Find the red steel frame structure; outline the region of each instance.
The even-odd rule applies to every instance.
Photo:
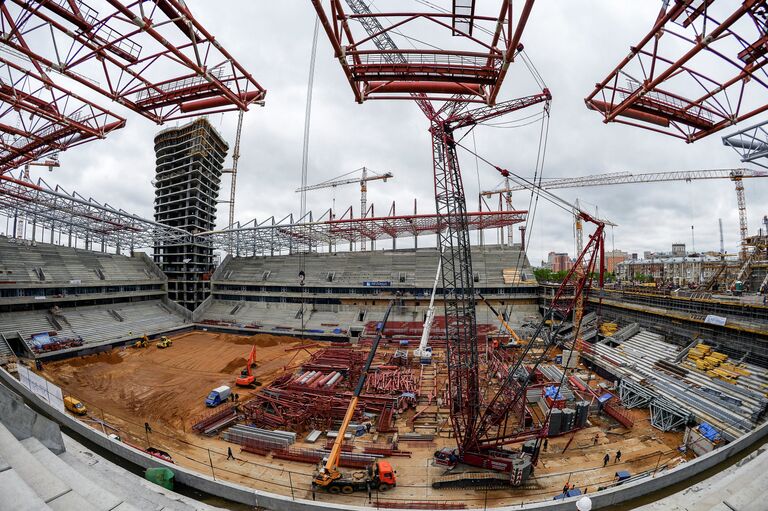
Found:
[[[31,0],[9,0],[0,4],[0,26],[5,36],[3,43],[30,59],[41,74],[44,68],[50,68],[84,86],[94,90],[158,123],[191,116],[234,110],[246,110],[251,103],[263,100],[266,92],[254,79],[214,38],[194,17],[188,8],[178,0],[127,1],[113,0],[90,0],[99,10],[80,0],[37,1]]]
[[[525,1],[517,22],[513,23],[513,1],[503,1],[490,44],[482,42],[469,34],[475,21],[491,19],[474,16],[474,2],[469,7],[470,14],[458,14],[456,1],[452,13],[372,13],[363,0],[345,0],[354,14],[346,15],[339,0],[329,0],[330,8],[326,11],[321,0],[311,0],[358,102],[368,99],[413,99],[430,122],[437,219],[442,228],[438,230],[438,245],[441,259],[448,353],[448,385],[453,429],[461,458],[471,464],[509,471],[513,470],[513,460],[488,452],[489,446],[497,446],[497,423],[489,424],[485,431],[478,430],[490,410],[483,410],[480,385],[474,288],[469,238],[468,214],[454,136],[455,131],[540,103],[548,110],[551,96],[547,89],[538,94],[497,104],[496,99],[509,65],[521,47],[520,40],[534,1]],[[448,50],[399,50],[389,34],[417,19],[425,19],[450,29],[452,33],[483,48],[483,53]],[[492,411],[495,418],[518,414],[521,402],[519,396],[515,401],[503,400]],[[367,34],[366,38],[357,41],[353,38],[350,21],[359,22]],[[469,111],[466,107],[473,102],[482,102],[488,105]],[[385,29],[381,20],[400,19]],[[436,108],[432,101],[443,101],[442,107]],[[508,443],[518,440],[507,437],[500,443]],[[361,49],[366,42],[376,49]],[[446,18],[454,18],[452,26],[445,23]],[[495,46],[504,41],[503,50]],[[467,23],[456,23],[459,18]],[[499,392],[510,392],[506,387]]]
[[[0,121],[4,125],[0,158],[0,174],[25,162],[105,135],[124,124],[123,119],[72,92],[72,86],[92,90],[158,123],[194,116],[236,110],[245,111],[251,104],[264,102],[266,91],[195,18],[182,0],[52,0],[8,0],[0,3],[0,30],[3,34],[1,44],[5,55],[0,61],[3,84],[0,94]],[[8,118],[15,113],[19,116],[11,122]]]
[[[5,58],[0,56],[0,145],[0,175],[16,167],[58,151],[104,137],[110,132],[123,127],[126,123],[124,119],[56,85],[46,76],[24,68]]]
[[[588,107],[603,114],[605,122],[617,122],[647,129],[693,142],[750,117],[768,110],[768,105],[762,98],[768,85],[768,73],[766,69],[768,46],[767,13],[764,1],[748,0],[727,3],[713,0],[673,0],[665,4],[651,30],[595,89],[585,100]],[[747,93],[756,89],[757,101]]]
[[[154,246],[158,240],[171,240],[180,244],[192,242],[193,235],[183,230],[161,224],[65,190],[59,186],[51,186],[41,178],[33,183],[24,180],[21,171],[16,177],[10,172],[0,176],[0,216],[12,221],[25,217],[33,225],[31,238],[44,242],[47,233],[50,243],[55,243],[56,234],[63,235],[71,246],[72,240],[86,240],[86,249],[92,244],[101,246],[102,251],[111,246],[120,252],[121,248],[134,249]],[[273,217],[260,222],[255,220],[242,225],[236,224],[219,231],[206,232],[196,235],[207,240],[217,249],[229,250],[231,244],[235,256],[261,255],[295,251],[314,251],[338,243],[363,239],[378,240],[409,237],[424,234],[435,234],[445,227],[435,214],[410,214],[333,219],[331,209],[315,220],[311,212],[296,220],[292,214],[278,220]],[[474,230],[502,228],[525,221],[527,211],[484,211],[467,213],[467,228]],[[14,227],[7,232],[17,232]]]
[[[341,242],[353,242],[363,240],[377,240],[394,239],[427,234],[436,234],[447,227],[440,222],[437,214],[413,214],[331,219],[330,209],[320,219],[311,220],[311,212],[304,218],[294,221],[294,217],[290,215],[278,221],[274,217],[259,222],[253,221],[243,225],[233,225],[224,230],[200,234],[209,238],[216,247],[223,247],[227,238],[232,240],[234,254],[239,256],[272,254],[284,251],[313,251],[325,247],[330,247]],[[527,215],[527,211],[483,211],[467,213],[467,226],[471,230],[497,229],[524,222]]]
[[[363,0],[346,0],[351,12],[346,12],[340,0],[311,0],[358,103],[370,99],[410,99],[408,94],[421,94],[428,100],[445,100],[456,94],[462,95],[462,102],[480,102],[494,104],[509,66],[520,47],[520,41],[534,2],[530,0],[523,2],[503,0],[497,16],[483,16],[476,14],[474,0],[454,0],[452,11],[423,10],[419,11],[372,13]],[[426,45],[414,49],[400,50],[390,36],[418,24],[419,30],[435,29],[456,36],[475,47],[475,51],[460,49],[442,50]],[[488,37],[478,36],[477,23],[491,27],[481,33]],[[355,30],[358,22],[365,32],[358,37]],[[518,14],[512,7],[524,3]]]

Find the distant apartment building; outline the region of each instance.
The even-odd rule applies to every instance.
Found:
[[[629,259],[616,265],[616,277],[622,281],[637,281],[639,276],[650,277],[657,283],[670,283],[681,286],[691,284],[699,285],[704,283],[714,276],[722,278],[735,272],[740,266],[735,254],[723,257],[717,252],[706,252],[708,253],[678,256],[673,253],[649,253],[650,257],[641,259]]]
[[[567,253],[562,253],[550,252],[548,255],[548,260],[547,262],[550,269],[554,272],[567,271],[571,269],[573,263]]]
[[[604,256],[605,270],[610,273],[615,272],[616,266],[620,263],[630,258],[630,254],[626,252],[619,250],[614,250],[610,251],[606,251]]]
[[[681,257],[686,255],[686,245],[683,243],[676,243],[672,244],[672,255],[676,257]]]

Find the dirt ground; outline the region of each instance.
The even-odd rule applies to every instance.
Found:
[[[102,354],[50,363],[44,367],[43,375],[88,405],[90,425],[120,435],[123,440],[143,448],[150,445],[170,452],[176,463],[208,474],[252,487],[302,498],[361,505],[371,504],[368,495],[334,496],[319,492],[313,497],[309,487],[314,466],[246,453],[218,438],[208,438],[191,433],[191,425],[208,410],[203,402],[210,390],[220,385],[234,386],[234,381],[244,367],[252,345],[256,345],[257,379],[266,384],[283,372],[285,366],[296,367],[310,356],[306,351],[291,349],[302,344],[299,339],[266,335],[246,336],[205,332],[193,332],[175,337],[172,348],[160,350],[152,343],[147,349],[121,348]],[[550,439],[540,458],[535,475],[523,489],[482,491],[464,490],[433,490],[430,483],[446,475],[445,468],[432,464],[432,452],[444,446],[456,447],[450,435],[447,410],[433,405],[434,423],[444,425],[434,442],[425,445],[401,443],[400,449],[410,451],[412,456],[390,459],[397,471],[398,487],[386,494],[372,495],[373,500],[392,502],[437,501],[466,504],[468,508],[518,504],[524,502],[548,500],[560,492],[566,482],[591,493],[612,480],[616,470],[628,470],[632,475],[671,463],[672,467],[682,459],[675,449],[682,443],[682,433],[663,433],[651,427],[647,410],[632,410],[635,427],[628,431],[605,416],[590,416],[591,426],[578,432]],[[358,449],[367,443],[380,443],[391,440],[391,435],[376,437],[366,435],[353,440]],[[401,432],[408,432],[406,413],[396,422]],[[315,445],[297,443],[296,447],[318,448],[324,444],[324,438]],[[445,374],[433,374],[438,387],[443,386]],[[237,389],[242,402],[253,390]],[[438,351],[433,368],[444,366]],[[236,460],[227,460],[227,447],[234,451]],[[609,465],[603,469],[603,457],[607,452],[610,456]],[[144,421],[151,425],[153,432],[149,434],[144,431]],[[620,462],[614,462],[617,449],[623,451]],[[459,466],[455,471],[475,469]]]
[[[262,334],[251,336],[204,332],[192,332],[173,337],[174,343],[171,348],[158,349],[153,341],[146,349],[126,347],[99,354],[45,364],[44,373],[46,377],[86,404],[97,417],[99,411],[119,417],[130,418],[134,421],[167,428],[172,431],[189,430],[196,418],[207,411],[204,400],[213,388],[228,384],[244,401],[253,390],[234,388],[234,381],[245,367],[252,345],[257,345],[255,377],[266,385],[279,373],[295,352],[300,362],[309,356],[303,351],[286,353],[285,349],[300,345],[302,341],[298,339]]]

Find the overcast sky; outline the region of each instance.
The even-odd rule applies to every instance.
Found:
[[[546,177],[576,176],[603,172],[685,170],[742,166],[736,153],[722,145],[720,133],[693,144],[643,130],[615,124],[603,124],[600,115],[586,109],[583,99],[651,27],[661,3],[656,0],[543,0],[537,3],[523,38],[526,50],[554,95],[544,173]],[[297,0],[275,2],[240,0],[218,1],[186,0],[193,13],[268,91],[265,108],[253,107],[245,116],[235,219],[245,221],[299,212],[299,195],[293,192],[300,182],[305,97],[314,15],[310,2]],[[386,214],[393,199],[399,212],[411,212],[416,197],[420,212],[434,212],[430,141],[425,119],[413,102],[403,101],[356,103],[322,29],[318,48],[310,142],[308,183],[323,181],[365,165],[378,172],[391,171],[396,178],[388,183],[372,183],[368,201],[375,203],[377,215]],[[555,193],[572,202],[578,197],[585,206],[620,225],[608,233],[608,247],[634,252],[669,250],[673,242],[691,243],[691,225],[695,225],[695,249],[718,249],[718,218],[723,218],[726,249],[734,253],[738,242],[738,217],[733,183],[725,180],[560,190]],[[161,128],[142,117],[102,100],[108,108],[128,118],[128,126],[104,139],[61,154],[62,166],[51,175],[39,168],[35,172],[52,182],[146,217],[152,216],[154,158],[153,135]],[[531,177],[539,138],[539,124],[513,129],[478,127],[474,132],[478,151],[493,162]],[[563,211],[540,201],[528,250],[530,261],[536,265],[551,250],[573,252],[572,218]],[[478,188],[494,188],[502,181],[495,170],[460,152],[469,209],[476,209]],[[309,193],[308,206],[317,213],[330,208],[334,194],[339,213],[350,204],[359,209],[359,187],[353,186]],[[756,231],[768,209],[768,183],[767,179],[746,181],[750,231]],[[516,62],[507,77],[500,100],[538,92],[525,67]],[[237,113],[211,116],[211,121],[233,144]],[[528,194],[514,196],[516,207],[527,208]],[[220,206],[219,226],[226,224],[228,205]],[[511,119],[530,115],[533,111],[510,115]],[[745,126],[763,119],[746,120]],[[228,194],[227,177],[222,188]]]

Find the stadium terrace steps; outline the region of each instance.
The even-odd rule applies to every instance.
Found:
[[[15,355],[11,347],[2,335],[0,335],[0,363],[7,360],[11,359],[15,357]]]
[[[365,281],[389,281],[395,286],[432,288],[437,262],[437,254],[434,248],[414,250],[348,252],[309,254],[304,259],[305,283],[309,286],[320,286],[337,285],[360,286]],[[232,258],[228,261],[225,270],[217,280],[221,282],[247,282],[252,285],[297,285],[299,268],[296,257],[280,255]],[[505,247],[497,246],[473,247],[473,268],[479,279],[478,285],[489,286],[504,286],[503,269],[518,269],[526,278],[521,284],[536,285],[532,269],[519,247]],[[268,271],[268,279],[263,278]]]
[[[82,307],[62,308],[56,318],[62,329],[58,330],[47,320],[48,310],[19,311],[0,313],[0,332],[10,336],[19,332],[31,350],[32,348],[31,335],[42,332],[57,331],[59,336],[68,337],[82,337],[84,344],[99,343],[138,335],[159,333],[185,325],[184,318],[168,310],[157,300]],[[108,311],[114,310],[125,321],[120,321]]]
[[[218,509],[169,491],[123,469],[90,451],[70,437],[63,436],[66,450],[57,456],[33,436],[20,441],[0,422],[0,508],[6,509],[5,504],[15,511],[40,511],[44,510],[63,511],[136,511],[149,509],[161,511],[214,511]]]
[[[100,486],[109,488],[109,493],[124,502],[114,511],[132,511],[149,509],[167,511],[220,511],[220,509],[191,499],[165,489],[127,471],[91,451],[68,436],[64,436],[66,451],[58,456],[69,468],[70,472],[76,472],[72,477],[82,476],[92,481],[97,481]]]
[[[16,439],[4,425],[0,424],[0,454],[6,462],[34,492],[38,498],[52,509],[67,509],[56,505],[55,500],[64,499],[60,504],[64,502],[74,505],[68,509],[81,509],[87,511],[94,509],[82,498],[78,499],[67,495],[72,492],[72,488],[60,479],[28,451],[23,444]],[[40,508],[38,503],[33,503],[39,507],[30,507],[30,509]]]
[[[0,282],[26,283],[55,282],[68,283],[80,281],[82,283],[100,283],[106,281],[162,281],[153,271],[142,258],[102,253],[42,243],[31,244],[0,236]],[[35,270],[41,267],[45,278],[41,280]]]

